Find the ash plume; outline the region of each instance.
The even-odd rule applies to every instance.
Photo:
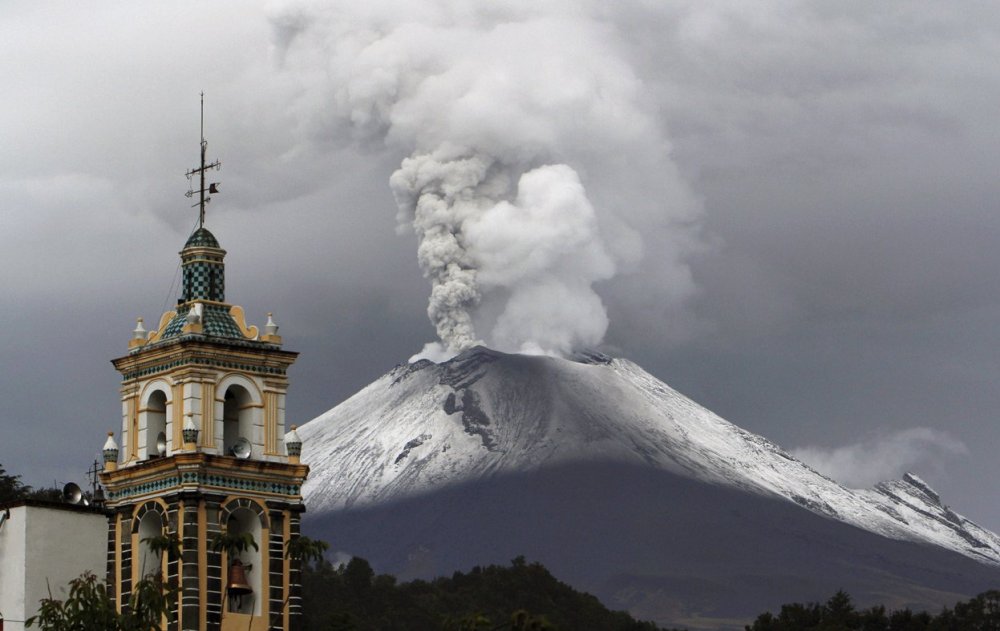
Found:
[[[391,150],[408,155],[390,178],[401,227],[413,229],[418,237],[418,263],[432,287],[427,311],[441,341],[427,345],[419,356],[441,360],[482,342],[501,350],[561,354],[601,343],[609,324],[607,309],[594,286],[624,273],[650,272],[651,290],[677,303],[693,289],[683,256],[690,250],[699,207],[671,161],[664,133],[643,96],[642,83],[623,51],[620,32],[583,7],[556,3],[469,6],[454,1],[366,4],[342,2],[326,6],[298,5],[284,9],[272,19],[281,64],[320,69],[300,89],[299,105],[305,121],[323,135],[384,144]]]

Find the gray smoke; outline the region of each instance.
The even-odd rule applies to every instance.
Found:
[[[699,208],[671,162],[663,131],[643,99],[642,84],[622,51],[619,32],[583,8],[563,3],[513,3],[500,6],[441,1],[365,4],[344,2],[318,8],[303,5],[284,10],[274,18],[281,64],[294,65],[312,81],[301,86],[300,108],[323,133],[378,141],[409,155],[390,179],[402,226],[412,227],[419,239],[418,261],[432,288],[427,312],[441,340],[424,348],[422,355],[440,360],[481,342],[502,350],[559,354],[600,343],[608,327],[608,314],[594,284],[641,270],[644,253],[653,252],[654,279],[669,279],[674,287],[649,287],[677,302],[692,291],[684,256],[694,239],[689,236]]]
[[[962,441],[946,432],[925,427],[917,427],[890,433],[884,433],[853,444],[831,449],[813,446],[803,447],[792,451],[793,455],[818,471],[846,485],[865,489],[879,482],[899,478],[908,471],[916,471],[923,475],[942,475],[946,460],[968,454],[968,448]]]

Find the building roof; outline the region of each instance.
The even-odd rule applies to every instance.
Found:
[[[204,307],[202,317],[203,335],[210,337],[225,338],[235,340],[247,340],[226,306],[208,304]],[[183,334],[183,327],[187,321],[187,315],[191,307],[186,305],[177,309],[177,314],[167,325],[161,337],[164,340],[179,337]]]
[[[21,507],[30,507],[45,508],[75,512],[102,514],[108,514],[104,508],[93,505],[72,504],[65,502],[27,498],[22,498],[5,502],[0,502],[0,511]]]
[[[220,247],[219,243],[212,233],[204,227],[200,227],[192,234],[184,245],[184,249],[195,247],[205,247],[218,248]]]

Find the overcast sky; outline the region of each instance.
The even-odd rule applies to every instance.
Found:
[[[630,359],[734,423],[770,438],[846,484],[864,485],[911,470],[927,480],[956,511],[1000,531],[1000,422],[1000,246],[1000,11],[993,3],[883,2],[532,2],[480,3],[430,0],[393,3],[102,3],[98,6],[10,1],[0,4],[0,259],[2,290],[0,464],[36,486],[82,479],[109,430],[120,430],[119,377],[107,361],[123,354],[137,315],[151,327],[175,300],[179,250],[196,221],[183,175],[198,160],[198,93],[205,90],[209,159],[222,159],[221,190],[209,206],[207,225],[227,250],[227,297],[259,325],[272,310],[288,348],[303,353],[290,374],[289,422],[305,423],[438,339],[428,316],[428,259],[417,260],[418,240],[409,224],[420,194],[399,183],[420,162],[484,155],[507,188],[484,185],[493,215],[466,226],[470,258],[480,264],[479,302],[470,307],[479,338],[511,349],[526,343],[558,346],[551,323],[564,321],[574,343],[595,344]],[[536,309],[539,280],[573,310]],[[511,271],[511,263],[541,252],[541,267]],[[534,209],[531,222],[510,222],[511,213]]]

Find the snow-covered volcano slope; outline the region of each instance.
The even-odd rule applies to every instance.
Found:
[[[449,488],[556,467],[586,463],[610,463],[651,470],[764,497],[781,498],[811,512],[892,539],[940,546],[989,565],[1000,565],[1000,538],[948,509],[924,482],[912,475],[865,490],[851,490],[818,473],[763,438],[740,429],[682,395],[629,361],[592,354],[574,361],[550,357],[510,355],[477,347],[445,363],[420,362],[398,367],[340,405],[302,427],[303,458],[312,468],[304,492],[310,513],[315,515],[368,510]]]

